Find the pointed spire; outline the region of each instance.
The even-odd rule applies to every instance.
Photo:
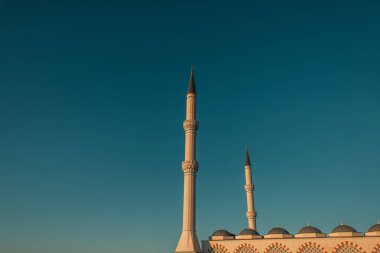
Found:
[[[248,151],[248,146],[246,146],[246,153],[245,162],[245,166],[251,166],[250,159]]]
[[[188,93],[192,93],[196,94],[195,86],[194,75],[193,66],[191,66],[191,70],[189,84],[187,93],[190,94]]]

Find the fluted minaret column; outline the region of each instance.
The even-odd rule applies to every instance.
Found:
[[[201,252],[195,229],[195,213],[196,191],[196,175],[198,168],[198,163],[196,160],[196,136],[198,128],[198,122],[196,119],[196,95],[194,77],[193,68],[191,71],[187,95],[186,112],[186,119],[183,124],[185,132],[185,159],[182,163],[182,168],[184,175],[184,188],[183,211],[183,224],[182,233],[175,252],[184,252],[188,253]]]
[[[248,221],[248,227],[252,229],[256,230],[256,219],[257,213],[255,212],[254,205],[254,199],[253,195],[254,185],[252,184],[252,180],[251,165],[248,151],[248,147],[246,150],[245,167],[245,175],[246,181],[245,188],[247,199],[247,210],[246,214]]]

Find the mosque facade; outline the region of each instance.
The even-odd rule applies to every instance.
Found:
[[[184,175],[183,222],[182,230],[179,241],[176,248],[175,253],[380,253],[380,222],[370,227],[367,232],[362,233],[355,230],[353,227],[343,224],[338,225],[329,233],[324,233],[317,228],[309,225],[300,229],[297,234],[290,234],[286,229],[279,227],[275,227],[270,230],[264,235],[259,234],[256,227],[256,214],[254,202],[254,186],[252,182],[252,175],[250,158],[247,148],[245,158],[245,189],[247,200],[247,228],[242,229],[240,233],[235,235],[226,230],[221,229],[214,232],[208,239],[203,241],[200,246],[196,233],[196,218],[195,214],[196,192],[196,176],[198,169],[198,163],[196,159],[196,138],[199,125],[196,116],[196,93],[193,68],[191,71],[187,94],[186,111],[186,118],[183,124],[185,132],[185,158],[182,164],[182,170]]]

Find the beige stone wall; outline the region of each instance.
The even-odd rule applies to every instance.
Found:
[[[213,241],[202,241],[202,252],[207,253],[380,253],[380,236],[372,237],[364,237],[343,237],[305,238],[269,239],[238,240],[236,239],[231,240]]]

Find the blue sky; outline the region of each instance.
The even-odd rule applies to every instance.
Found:
[[[364,232],[380,218],[380,133],[380,29],[380,1],[170,1],[95,1],[1,0],[0,8],[0,251],[9,253],[128,252],[161,253],[174,251],[181,229],[182,199],[182,179],[181,162],[184,156],[184,136],[182,125],[185,115],[185,98],[190,68],[194,63],[198,100],[198,117],[200,124],[198,139],[198,158],[200,165],[198,177],[197,227],[199,239],[205,239],[215,230],[223,226],[236,234],[246,226],[244,184],[244,149],[248,144],[252,162],[259,233],[265,234],[272,226],[281,225],[294,234],[308,222],[327,233],[342,221]]]

